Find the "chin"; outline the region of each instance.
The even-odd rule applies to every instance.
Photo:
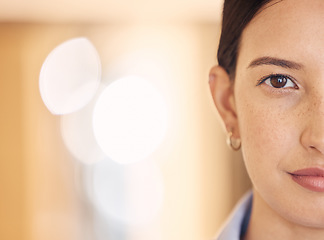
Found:
[[[281,212],[282,217],[286,219],[289,222],[295,225],[298,225],[302,227],[311,228],[324,229],[324,207],[322,206],[316,204],[316,201],[309,201],[309,203],[307,204],[300,202],[293,203],[289,205],[288,207],[286,203],[285,209],[278,209],[279,212]]]

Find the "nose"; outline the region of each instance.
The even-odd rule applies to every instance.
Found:
[[[313,152],[317,152],[323,155],[324,157],[324,95],[321,99],[317,98],[317,100],[308,108],[307,113],[304,124],[306,125],[303,132],[302,133],[301,138],[301,142],[302,144],[308,151]]]

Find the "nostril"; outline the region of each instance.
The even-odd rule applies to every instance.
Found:
[[[302,133],[300,137],[300,142],[306,151],[307,150],[313,152],[318,152],[324,155],[324,124],[320,123],[323,124],[320,126],[322,131],[317,131],[319,130],[318,127],[319,126],[315,121],[314,123],[307,127]]]
[[[309,148],[312,152],[314,150],[323,154],[324,154],[324,153],[321,148],[316,147],[316,145],[314,146],[315,145],[310,145]]]

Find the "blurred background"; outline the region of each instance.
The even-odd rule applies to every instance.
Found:
[[[0,0],[0,112],[0,240],[166,240],[184,239],[188,240],[211,239],[215,234],[236,202],[250,186],[242,161],[240,152],[232,152],[225,144],[226,135],[209,93],[208,82],[208,71],[216,62],[216,53],[220,30],[222,0],[216,0],[99,0],[87,1],[59,0],[53,1],[31,0]]]

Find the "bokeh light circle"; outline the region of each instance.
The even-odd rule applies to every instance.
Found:
[[[161,170],[152,162],[144,161],[132,164],[126,165],[119,164],[109,159],[106,159],[95,164],[93,170],[93,176],[92,180],[93,192],[92,198],[99,212],[103,213],[108,217],[121,224],[134,225],[145,225],[154,219],[157,215],[162,207],[164,195],[164,187]]]
[[[55,48],[47,57],[41,69],[39,80],[40,93],[45,105],[52,114],[66,114],[74,112],[82,108],[93,98],[97,91],[100,82],[101,74],[101,63],[97,51],[91,42],[85,38],[76,38],[65,42]]]
[[[93,101],[85,107],[79,111],[70,114],[62,115],[60,121],[60,125],[62,138],[65,145],[74,158],[86,164],[93,164],[105,158],[106,156],[98,145],[95,139],[92,127],[92,114],[94,105]]]
[[[102,149],[112,160],[125,164],[145,159],[153,152],[163,140],[167,129],[167,110],[165,102],[159,91],[149,82],[137,76],[128,76],[112,82],[102,93],[97,101],[93,114],[93,126],[95,138]]]

